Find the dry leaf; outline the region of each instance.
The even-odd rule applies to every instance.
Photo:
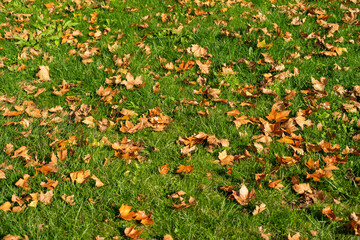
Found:
[[[260,213],[266,209],[266,205],[263,203],[261,203],[260,206],[256,206],[256,207],[252,213],[254,216]]]
[[[37,74],[36,75],[39,79],[41,81],[48,81],[50,80],[49,73],[49,67],[47,66],[39,66],[39,70]]]
[[[68,204],[72,206],[76,204],[74,201],[74,195],[66,196],[68,195],[64,194],[61,196],[62,201],[63,200]]]
[[[130,227],[127,227],[124,231],[124,232],[126,236],[131,238],[133,239],[137,239],[139,235],[140,235],[143,230],[136,230],[134,229],[135,225],[134,225]]]
[[[247,205],[256,195],[255,196],[255,191],[253,188],[250,193],[249,191],[245,184],[243,182],[242,185],[239,191],[239,192],[233,190],[231,196],[234,197],[237,202],[242,205]]]
[[[100,187],[104,186],[104,185],[99,178],[97,178],[94,174],[93,176],[92,174],[91,179],[95,180],[95,185],[96,187]]]
[[[0,210],[4,211],[5,212],[11,211],[11,208],[12,204],[8,201],[6,202],[1,205],[0,206]]]
[[[193,170],[193,165],[183,165],[179,166],[177,171],[175,172],[178,173],[191,173]]]
[[[170,164],[166,164],[164,165],[159,167],[158,170],[160,174],[167,174],[169,170],[168,165]]]
[[[86,170],[85,172],[82,168],[82,170],[70,173],[70,177],[73,183],[76,181],[76,182],[80,184],[86,182],[90,177],[90,170]]]
[[[331,206],[329,206],[325,207],[322,211],[322,213],[328,217],[331,221],[340,221],[344,219],[342,218],[340,218],[336,216],[336,215],[331,208]]]

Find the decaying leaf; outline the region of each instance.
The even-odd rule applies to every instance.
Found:
[[[233,189],[231,196],[229,197],[233,197],[239,204],[243,205],[247,205],[251,200],[255,198],[255,191],[253,188],[249,193],[249,191],[245,184],[243,182],[242,185],[239,191],[234,191]]]

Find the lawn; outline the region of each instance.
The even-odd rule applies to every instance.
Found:
[[[320,0],[314,1],[252,0],[141,0],[1,0],[0,8],[0,238],[7,239],[288,239],[358,239],[360,232],[360,168],[358,143],[360,139],[360,39],[359,0]]]

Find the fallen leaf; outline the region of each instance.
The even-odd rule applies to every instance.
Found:
[[[179,166],[177,171],[175,172],[178,173],[191,173],[193,170],[193,165],[183,165]]]
[[[61,196],[62,201],[63,200],[68,204],[72,206],[76,204],[74,201],[74,195],[66,196],[68,195],[64,194]]]
[[[256,206],[256,207],[252,213],[254,216],[260,213],[266,209],[266,205],[263,203],[261,203],[260,206]]]
[[[11,211],[11,208],[12,204],[8,201],[6,202],[1,205],[0,206],[0,210],[4,211],[5,212]]]
[[[73,183],[76,181],[77,183],[81,184],[87,181],[90,177],[90,170],[88,170],[84,171],[83,169],[75,172],[70,173],[70,177]]]
[[[255,196],[255,191],[253,188],[250,193],[249,191],[245,184],[243,182],[242,185],[239,191],[239,192],[233,190],[231,196],[234,197],[237,202],[242,205],[247,205],[256,195]]]
[[[340,221],[344,219],[342,218],[340,218],[336,216],[336,215],[331,208],[331,206],[329,206],[325,207],[322,211],[322,213],[328,217],[331,221]]]
[[[91,179],[95,180],[95,185],[96,187],[100,187],[104,186],[104,183],[98,178],[94,175],[93,176],[92,174]]]
[[[158,170],[160,174],[167,174],[169,170],[168,165],[170,164],[166,164],[162,166],[160,166]]]
[[[133,239],[137,239],[139,235],[140,235],[143,230],[136,230],[134,229],[135,225],[134,225],[130,227],[127,227],[124,231],[124,232],[126,236],[131,238]]]
[[[39,79],[41,81],[48,81],[50,80],[49,71],[49,67],[47,66],[39,66],[39,70],[37,74],[36,75]]]
[[[120,217],[125,220],[128,221],[134,220],[136,216],[136,213],[130,210],[134,207],[129,206],[125,204],[122,204],[119,210],[120,214]]]

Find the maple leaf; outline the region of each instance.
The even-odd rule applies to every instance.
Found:
[[[239,192],[233,190],[231,196],[232,197],[234,197],[237,202],[242,205],[247,205],[256,195],[255,196],[255,191],[253,188],[250,193],[249,191],[245,184],[243,182],[242,185],[239,191]]]
[[[322,211],[322,213],[328,217],[331,221],[340,221],[344,219],[342,218],[338,218],[331,208],[331,206],[329,206],[325,207]]]
[[[180,204],[174,204],[174,202],[172,206],[176,211],[180,211],[179,210],[187,208],[195,204],[196,201],[195,200],[191,195],[189,198],[189,200],[187,204],[185,201],[181,200]]]
[[[158,170],[160,174],[167,174],[169,170],[168,165],[170,164],[166,164],[164,165],[159,167]]]
[[[235,120],[232,121],[234,122],[237,129],[242,125],[244,125],[248,123],[252,123],[253,122],[249,120],[247,116],[243,115],[239,117],[235,117]]]
[[[166,234],[165,236],[164,234],[163,240],[173,240],[172,236],[168,234]]]
[[[140,223],[144,225],[153,225],[154,223],[154,222],[152,218],[152,214],[146,215],[145,211],[137,211],[136,214],[135,220],[140,220]]]
[[[273,109],[272,109],[269,115],[265,117],[270,121],[275,120],[277,122],[285,122],[288,118],[289,113],[291,112],[290,110],[278,112]]]
[[[224,150],[223,151],[219,153],[218,157],[220,161],[220,163],[222,166],[229,165],[233,165],[235,157],[232,155],[228,155],[226,151],[226,149]]]
[[[194,54],[195,57],[204,57],[207,53],[207,49],[199,46],[198,44],[193,44],[191,47],[187,48],[187,52],[190,54]]]
[[[8,235],[5,236],[1,239],[4,240],[18,240],[23,238],[21,236],[17,236],[8,234]],[[28,240],[28,238],[26,234],[24,238],[26,240]]]
[[[12,143],[8,143],[8,145],[7,143],[4,149],[4,152],[8,155],[10,155],[14,150],[14,145]]]
[[[6,202],[1,205],[0,206],[0,210],[4,211],[5,212],[11,211],[11,208],[12,204],[8,201]]]
[[[261,203],[260,206],[256,206],[256,207],[252,213],[254,216],[262,212],[266,209],[266,205],[263,203]]]
[[[211,61],[210,59],[208,60],[204,63],[203,64],[200,60],[196,60],[196,64],[197,64],[199,68],[201,73],[206,74],[210,74]]]
[[[299,16],[295,17],[294,17],[291,22],[291,26],[292,25],[298,26],[304,24],[306,20],[306,17],[302,19],[299,18]]]
[[[36,75],[39,79],[41,81],[48,81],[50,80],[49,71],[49,67],[47,66],[39,66],[39,70],[37,74]]]
[[[123,219],[127,221],[130,221],[135,219],[137,214],[134,212],[130,210],[134,207],[129,206],[125,204],[122,204],[120,208],[119,207],[120,217]]]
[[[85,182],[89,179],[91,174],[89,170],[84,171],[83,169],[75,172],[70,173],[70,177],[73,183],[76,181],[77,183],[81,184]]]
[[[74,201],[74,195],[66,196],[68,195],[64,194],[61,196],[62,201],[63,200],[68,204],[72,206],[76,204]]]
[[[21,177],[15,184],[15,186],[16,186],[25,190],[26,191],[31,189],[28,184],[28,180],[30,179],[30,175],[26,174],[24,174],[22,179]]]
[[[133,226],[125,228],[124,232],[126,236],[131,238],[133,239],[137,239],[140,234],[141,234],[143,230],[136,230],[134,229],[135,225],[133,225]]]
[[[52,180],[53,179],[45,178],[47,179],[47,183],[43,182],[40,183],[40,186],[46,188],[50,189],[51,190],[55,189],[55,188],[58,184],[60,182],[56,181]]]
[[[0,179],[6,179],[5,171],[2,169],[0,169]]]
[[[193,165],[183,165],[179,166],[177,171],[175,172],[178,173],[191,173],[193,170]]]
[[[53,190],[49,190],[51,191],[47,191],[45,194],[41,191],[39,195],[39,201],[45,204],[46,205],[47,205],[51,204],[52,198],[54,194],[53,195]]]
[[[51,161],[51,162],[36,169],[38,171],[44,174],[44,175],[48,175],[50,173],[56,173],[58,171],[56,162]]]
[[[170,198],[175,199],[179,198],[184,195],[187,195],[185,194],[187,193],[182,190],[179,191],[174,193],[170,195],[167,196]]]
[[[352,214],[351,212],[349,219],[350,217],[350,223],[349,221],[348,226],[354,230],[355,235],[360,235],[360,215],[357,215],[354,211]]]
[[[272,181],[270,179],[268,186],[271,188],[275,188],[279,190],[281,189],[279,188],[285,187],[280,183],[282,180],[283,179],[280,179]]]
[[[301,183],[297,184],[294,184],[292,187],[295,192],[299,194],[310,193],[312,193],[312,189],[310,187],[309,183]]]
[[[94,175],[93,176],[92,174],[91,179],[95,180],[95,185],[96,187],[100,187],[104,186],[104,183],[100,182],[102,181]]]
[[[144,82],[143,83],[142,75],[139,76],[135,78],[134,77],[131,73],[128,72],[126,75],[126,80],[121,81],[121,83],[119,84],[125,85],[128,90],[134,89],[134,86],[137,85],[139,87],[143,86]]]
[[[181,61],[183,62],[179,65],[180,66],[175,69],[178,71],[182,70],[184,71],[188,70],[195,66],[195,62],[194,60],[190,60],[186,62],[185,61]]]

